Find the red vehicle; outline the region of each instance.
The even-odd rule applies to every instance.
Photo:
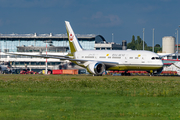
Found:
[[[24,69],[20,71],[20,74],[34,74],[34,72],[29,70],[30,69]]]

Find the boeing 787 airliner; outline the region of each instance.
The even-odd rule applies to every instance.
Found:
[[[125,71],[125,73],[130,70],[141,70],[146,71],[152,74],[160,74],[163,68],[163,63],[160,56],[159,55],[155,53],[150,51],[134,50],[84,50],[80,44],[69,22],[65,21],[66,28],[69,42],[70,52],[68,55],[64,56],[57,56],[48,54],[48,55],[43,54],[39,55],[32,55],[13,53],[7,53],[10,54],[32,56],[48,58],[52,58],[64,60],[68,60],[78,65],[87,69],[89,73],[93,74],[94,75],[102,75],[104,71],[109,70]]]

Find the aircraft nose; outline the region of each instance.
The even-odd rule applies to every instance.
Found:
[[[160,64],[160,65],[162,68],[164,64],[162,60],[161,60],[159,64]]]

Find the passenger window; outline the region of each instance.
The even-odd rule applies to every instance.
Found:
[[[130,59],[133,59],[133,57],[130,57]]]

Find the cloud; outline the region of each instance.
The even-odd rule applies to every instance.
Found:
[[[103,17],[103,16],[102,12],[98,12],[94,14],[93,14],[91,18],[94,19],[99,19]]]
[[[101,12],[96,12],[96,13],[92,15],[91,20],[93,21],[94,25],[94,26],[99,27],[108,27],[119,26],[122,22],[122,21],[119,17],[119,16],[111,14],[107,15],[105,15]]]

